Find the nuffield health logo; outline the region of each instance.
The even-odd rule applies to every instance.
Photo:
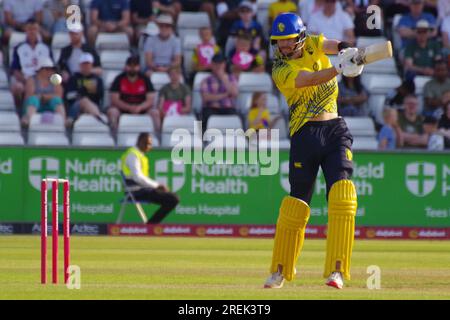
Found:
[[[419,197],[423,197],[431,193],[434,189],[436,185],[436,168],[435,164],[430,163],[426,162],[416,162],[406,165],[406,185],[409,191],[413,194]]]
[[[162,160],[155,161],[155,178],[158,182],[163,184],[169,187],[172,192],[176,192],[182,188],[185,182],[185,168],[183,164],[177,164],[173,163],[170,159],[166,159]]]
[[[59,172],[59,160],[57,159],[48,157],[42,158],[31,158],[29,161],[29,180],[31,184],[36,190],[40,190],[41,180],[45,178],[58,178]]]

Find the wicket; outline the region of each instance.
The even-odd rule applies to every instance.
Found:
[[[47,255],[48,217],[47,213],[48,209],[48,200],[47,195],[48,183],[52,183],[52,284],[58,284],[58,238],[59,234],[58,217],[58,193],[59,183],[63,183],[63,228],[64,250],[64,283],[67,283],[68,277],[69,276],[68,271],[70,259],[70,245],[69,241],[70,233],[70,188],[69,181],[65,179],[43,179],[41,182],[41,284],[47,284]]]

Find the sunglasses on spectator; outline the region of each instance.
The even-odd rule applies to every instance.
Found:
[[[428,33],[428,29],[417,29],[417,31],[416,32],[420,34],[427,33]]]
[[[172,26],[173,25],[167,24],[159,24],[159,28],[171,28]]]

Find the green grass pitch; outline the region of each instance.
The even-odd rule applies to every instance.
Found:
[[[450,241],[356,241],[352,261],[352,280],[347,282],[344,291],[326,287],[322,276],[325,251],[325,240],[307,240],[297,266],[298,271],[297,278],[279,290],[270,290],[261,288],[267,276],[271,257],[272,239],[181,238],[133,237],[85,237],[75,236],[71,238],[71,263],[81,267],[81,290],[69,290],[62,284],[45,286],[40,284],[40,238],[36,236],[1,236],[0,241],[0,299],[258,299],[450,299]],[[378,265],[381,269],[381,290],[367,290],[366,282],[369,275],[366,271],[369,265]],[[60,282],[62,278],[62,249],[60,255]],[[48,272],[49,281],[52,275]]]

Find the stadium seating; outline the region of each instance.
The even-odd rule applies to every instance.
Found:
[[[15,112],[11,112],[4,111],[0,112],[0,131],[7,132],[21,132],[20,121],[18,116]]]
[[[192,56],[195,48],[200,42],[201,44],[201,40],[198,33],[196,34],[194,34],[190,33],[185,36],[182,44],[183,52],[183,69],[186,75],[191,73],[193,68],[192,65]]]
[[[130,56],[130,52],[126,50],[103,50],[100,54],[100,59],[102,64],[102,68],[108,70],[121,70],[124,68],[126,59]]]
[[[177,26],[177,33],[183,44],[184,38],[187,34],[198,34],[198,31],[201,27],[210,26],[210,22],[208,14],[204,12],[181,12],[178,17]]]
[[[12,111],[15,109],[14,100],[12,94],[11,95],[10,91],[4,90],[0,90],[0,111]]]
[[[104,70],[103,74],[102,74],[104,85],[106,90],[110,90],[109,89],[112,84],[114,80],[122,71],[123,70]]]
[[[346,117],[345,120],[349,129],[351,134],[355,137],[375,137],[376,133],[372,119],[369,117]]]
[[[8,88],[8,78],[6,72],[1,67],[0,69],[0,88]]]
[[[268,9],[271,3],[275,2],[277,0],[259,0],[257,1],[258,5],[258,9],[256,13],[256,16],[257,20],[262,26],[265,34],[269,34],[270,28],[270,26],[268,22]]]
[[[226,129],[233,129],[231,130],[239,129],[243,129],[242,122],[239,116],[235,115],[213,115],[208,118],[208,121],[206,125],[208,130],[213,128],[219,130],[223,133],[225,134],[226,133]]]
[[[151,75],[151,81],[155,90],[159,91],[164,85],[170,82],[170,80],[169,75],[165,72],[153,72]]]
[[[374,116],[376,121],[379,123],[383,123],[384,122],[382,114],[385,106],[385,99],[386,99],[385,95],[375,94],[370,94],[368,102],[370,111],[370,115]]]
[[[183,129],[187,130],[186,135],[188,131],[192,138],[196,140],[196,145],[202,146],[201,136],[202,132],[201,133],[201,128],[197,128],[199,129],[198,135],[194,136],[194,130],[196,123],[196,118],[192,115],[182,115],[178,116],[165,117],[162,126],[161,140],[163,146],[169,147],[174,145],[176,142],[171,139],[172,132],[177,129]]]
[[[9,61],[12,62],[12,58],[14,49],[16,46],[22,42],[24,42],[26,38],[26,36],[24,32],[14,32],[16,31],[12,32],[9,42]]]
[[[362,73],[362,82],[366,89],[372,94],[386,94],[397,87],[401,84],[401,79],[398,75],[384,74],[372,74],[368,73],[366,74]]]
[[[351,147],[355,150],[375,150],[378,148],[378,144],[377,140],[373,137],[354,137],[353,146]]]
[[[386,59],[378,61],[374,63],[368,64],[364,66],[364,73],[379,74],[392,74],[396,75],[397,74],[397,70],[394,58],[388,58],[390,59]]]
[[[135,146],[136,144],[139,133],[119,133],[117,139],[117,146],[122,147],[128,147]],[[152,146],[155,147],[159,147],[160,145],[159,140],[154,135],[150,135],[152,136]]]
[[[154,127],[152,119],[147,115],[138,115],[124,114],[119,117],[118,132],[121,133],[129,133],[150,132],[154,133]]]
[[[154,133],[155,132],[152,119],[147,115],[137,115],[123,114],[119,119],[117,141],[118,146],[135,146],[137,137],[141,132],[147,132]],[[159,146],[159,142],[157,138],[152,133],[153,142],[153,146]]]
[[[387,40],[388,39],[382,36],[376,37],[367,37],[361,36],[356,38],[356,47],[361,48],[366,47],[373,44],[379,43]]]
[[[105,109],[106,108],[110,105],[110,93],[109,91],[112,84],[114,80],[122,71],[123,70],[104,70],[102,75],[104,84],[104,99],[103,103]]]
[[[114,141],[110,134],[109,127],[91,115],[83,114],[78,119],[74,124],[73,133],[73,145],[80,146],[114,146]],[[106,117],[103,117],[103,120],[106,121]]]
[[[62,133],[57,132],[53,133],[42,132],[38,132],[31,135],[29,135],[28,144],[28,145],[39,146],[69,146],[69,141],[66,135]]]
[[[97,133],[100,132],[102,133],[109,132],[109,130],[108,126],[97,119],[94,116],[86,114],[82,114],[75,122],[73,131],[74,133],[87,132],[93,132]],[[106,117],[102,116],[103,121],[106,121]]]
[[[426,76],[417,76],[414,78],[415,90],[415,94],[420,96],[423,95],[423,90],[426,83],[432,79],[432,77]]]
[[[70,44],[70,38],[68,34],[69,33],[62,32],[58,32],[54,34],[53,34],[51,46],[52,49],[61,49]]]
[[[39,141],[45,141],[47,137],[65,135],[65,130],[64,121],[63,117],[59,114],[53,113],[44,113],[40,114],[35,114],[31,117],[28,132],[28,142],[30,145],[30,141],[36,141],[35,135],[40,137]],[[34,144],[39,144],[38,142]]]
[[[0,131],[0,145],[24,145],[24,140],[20,133],[18,132],[4,132]],[[0,129],[1,131],[1,126]]]
[[[195,75],[192,93],[192,106],[193,110],[197,113],[200,113],[202,108],[202,100],[201,96],[200,91],[201,82],[206,78],[212,74],[208,72],[199,72]]]
[[[239,88],[240,92],[272,92],[273,88],[271,76],[266,73],[245,72],[240,74],[239,81]]]
[[[96,45],[96,49],[101,51],[104,50],[128,50],[129,48],[129,42],[126,33],[99,33],[97,37],[95,47]]]
[[[111,147],[115,146],[114,141],[110,134],[108,133],[83,133],[75,135],[74,134],[73,141],[73,145],[76,146],[82,146],[103,147]]]

